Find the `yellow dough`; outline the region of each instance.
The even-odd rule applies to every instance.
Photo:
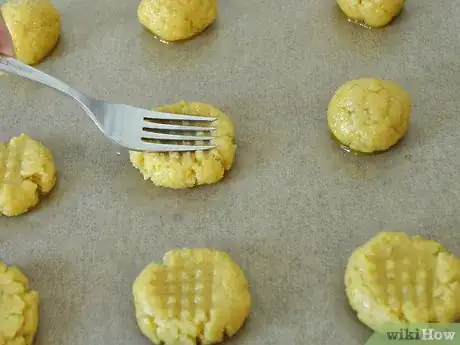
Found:
[[[150,179],[155,185],[160,186],[174,188],[188,188],[201,185],[214,183],[222,179],[225,173],[231,168],[235,155],[236,150],[235,139],[235,132],[234,127],[230,119],[218,109],[210,105],[196,102],[181,102],[160,107],[155,110],[162,112],[206,116],[218,118],[211,124],[216,129],[214,133],[215,139],[211,142],[217,147],[209,151],[187,152],[181,153],[177,152],[167,153],[138,152],[130,151],[130,160],[134,167],[140,170],[145,180]]]
[[[60,36],[61,24],[60,14],[49,0],[10,0],[2,6],[1,10],[6,24],[11,34],[13,41],[15,50],[16,58],[26,64],[34,65],[40,62],[48,56],[55,47]]]
[[[38,326],[38,294],[34,291],[29,291],[28,280],[16,267],[9,267],[0,261],[0,345],[32,345]]]
[[[460,260],[452,254],[448,253],[439,243],[416,236],[412,237],[400,232],[382,232],[360,247],[351,255],[345,273],[345,281],[346,291],[351,307],[355,310],[360,321],[375,330],[379,330],[383,327],[398,324],[431,323],[450,323],[460,318]]]
[[[405,0],[337,0],[337,3],[346,16],[355,21],[366,24],[367,26],[376,28],[385,26],[392,21],[392,19],[400,13],[405,3]]]
[[[408,94],[399,86],[392,81],[369,78],[362,78],[347,82],[336,91],[328,105],[327,118],[329,127],[332,133],[340,142],[354,151],[365,153],[384,151],[396,144],[405,134],[408,129],[411,115],[411,101]]]
[[[142,0],[138,8],[138,18],[141,24],[158,37],[166,41],[176,41],[190,38],[202,32],[215,21],[217,13],[217,0]]]
[[[56,181],[56,173],[53,158],[50,151],[39,142],[33,140],[23,133],[18,137],[12,138],[9,143],[0,143],[0,215],[12,216],[16,216],[26,212],[38,203],[40,194],[46,194],[50,192],[54,186]]]
[[[241,328],[250,311],[251,305],[251,299],[246,278],[238,265],[225,253],[211,249],[177,249],[166,253],[163,259],[163,264],[150,264],[142,271],[133,284],[133,294],[137,321],[141,332],[155,344],[180,345],[214,344],[222,341],[225,336],[231,337]]]

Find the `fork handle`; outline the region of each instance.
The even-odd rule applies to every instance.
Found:
[[[41,71],[23,63],[13,58],[7,57],[0,55],[0,70],[8,72],[48,86],[64,93],[70,96],[80,103],[86,104],[87,96],[76,90],[72,88],[68,85],[61,81]]]

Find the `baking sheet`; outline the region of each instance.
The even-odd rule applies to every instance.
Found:
[[[370,31],[347,22],[333,1],[309,0],[220,1],[218,22],[203,34],[180,45],[166,45],[156,40],[140,26],[136,17],[137,1],[103,0],[54,0],[63,20],[62,38],[54,54],[38,67],[84,92],[111,101],[149,107],[188,99],[214,104],[229,115],[236,125],[238,143],[237,160],[230,174],[219,184],[181,191],[153,187],[129,163],[127,153],[105,139],[75,102],[55,91],[16,77],[0,77],[0,126],[2,139],[25,132],[51,148],[60,176],[55,191],[34,212],[15,218],[0,217],[0,259],[19,266],[30,278],[31,286],[40,293],[40,325],[35,345],[149,344],[135,325],[130,286],[141,269],[151,261],[160,261],[164,252],[175,247],[212,247],[228,251],[248,275],[255,306],[245,328],[227,344],[250,345],[291,344],[364,344],[371,332],[357,321],[344,298],[343,269],[352,250],[383,229],[402,230],[441,241],[460,256],[460,212],[458,208],[460,173],[460,123],[458,116],[460,7],[456,1],[409,0],[402,15],[388,28]],[[404,87],[413,99],[413,116],[408,136],[393,151],[376,156],[355,157],[340,150],[328,135],[325,110],[334,90],[346,81],[363,76],[392,79]]]

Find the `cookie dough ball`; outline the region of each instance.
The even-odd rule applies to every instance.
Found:
[[[351,307],[355,310],[360,321],[375,330],[380,330],[392,324],[437,323],[452,323],[460,317],[460,260],[452,254],[448,253],[439,243],[416,236],[411,237],[404,233],[396,232],[382,232],[360,247],[353,252],[346,267],[345,278],[346,291]]]
[[[138,16],[140,23],[153,33],[156,36],[166,41],[176,41],[190,38],[202,32],[215,21],[217,12],[217,0],[142,0],[138,8]]]
[[[5,345],[32,345],[38,326],[38,294],[34,291],[29,291],[28,280],[16,267],[9,267],[0,261],[0,344]]]
[[[393,18],[397,16],[401,11],[405,3],[405,0],[337,0],[337,3],[341,9],[351,20],[362,23],[370,27],[376,27],[374,28],[382,27],[391,22]]]
[[[341,86],[334,94],[328,106],[327,117],[329,127],[333,135],[344,145],[357,152],[369,153],[387,150],[398,142],[405,134],[409,126],[411,111],[411,101],[407,93],[399,86],[392,81],[369,78],[364,78],[350,81]]]
[[[137,321],[142,333],[155,344],[178,345],[216,344],[222,341],[225,336],[232,337],[241,328],[250,311],[251,305],[251,299],[248,286],[248,282],[239,266],[225,253],[211,249],[177,249],[166,253],[163,259],[163,264],[150,264],[143,270],[133,284],[133,294]]]
[[[15,216],[25,213],[39,202],[40,195],[48,194],[54,186],[56,181],[56,172],[52,155],[50,151],[39,142],[33,140],[23,133],[18,137],[12,138],[9,143],[0,143],[0,215]]]
[[[35,65],[45,59],[55,47],[60,36],[61,24],[60,15],[58,11],[49,0],[10,0],[2,6],[1,10],[6,24],[12,36],[16,58],[24,63],[31,65]]]
[[[214,133],[215,138],[211,143],[217,147],[208,151],[155,153],[153,152],[130,152],[130,160],[134,167],[140,170],[145,180],[150,179],[155,185],[177,189],[182,188],[188,188],[201,185],[214,183],[222,179],[225,173],[231,168],[235,155],[236,150],[235,139],[235,132],[234,127],[230,119],[218,109],[210,105],[196,102],[181,102],[160,107],[155,110],[170,113],[215,117],[216,119],[211,125],[216,129]]]

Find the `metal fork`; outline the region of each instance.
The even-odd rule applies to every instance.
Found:
[[[113,104],[90,97],[72,88],[63,82],[45,73],[27,65],[13,58],[0,56],[0,70],[8,72],[40,83],[60,91],[76,100],[107,138],[122,146],[134,151],[141,151],[164,152],[177,151],[181,152],[188,151],[208,150],[216,147],[210,143],[214,136],[190,135],[184,135],[156,132],[154,131],[176,131],[197,133],[214,131],[215,127],[178,124],[159,123],[154,120],[164,121],[194,122],[211,123],[217,118],[199,116],[172,114],[146,110],[123,104]],[[195,144],[177,144],[176,141],[193,141]],[[197,141],[206,143],[196,143]]]

